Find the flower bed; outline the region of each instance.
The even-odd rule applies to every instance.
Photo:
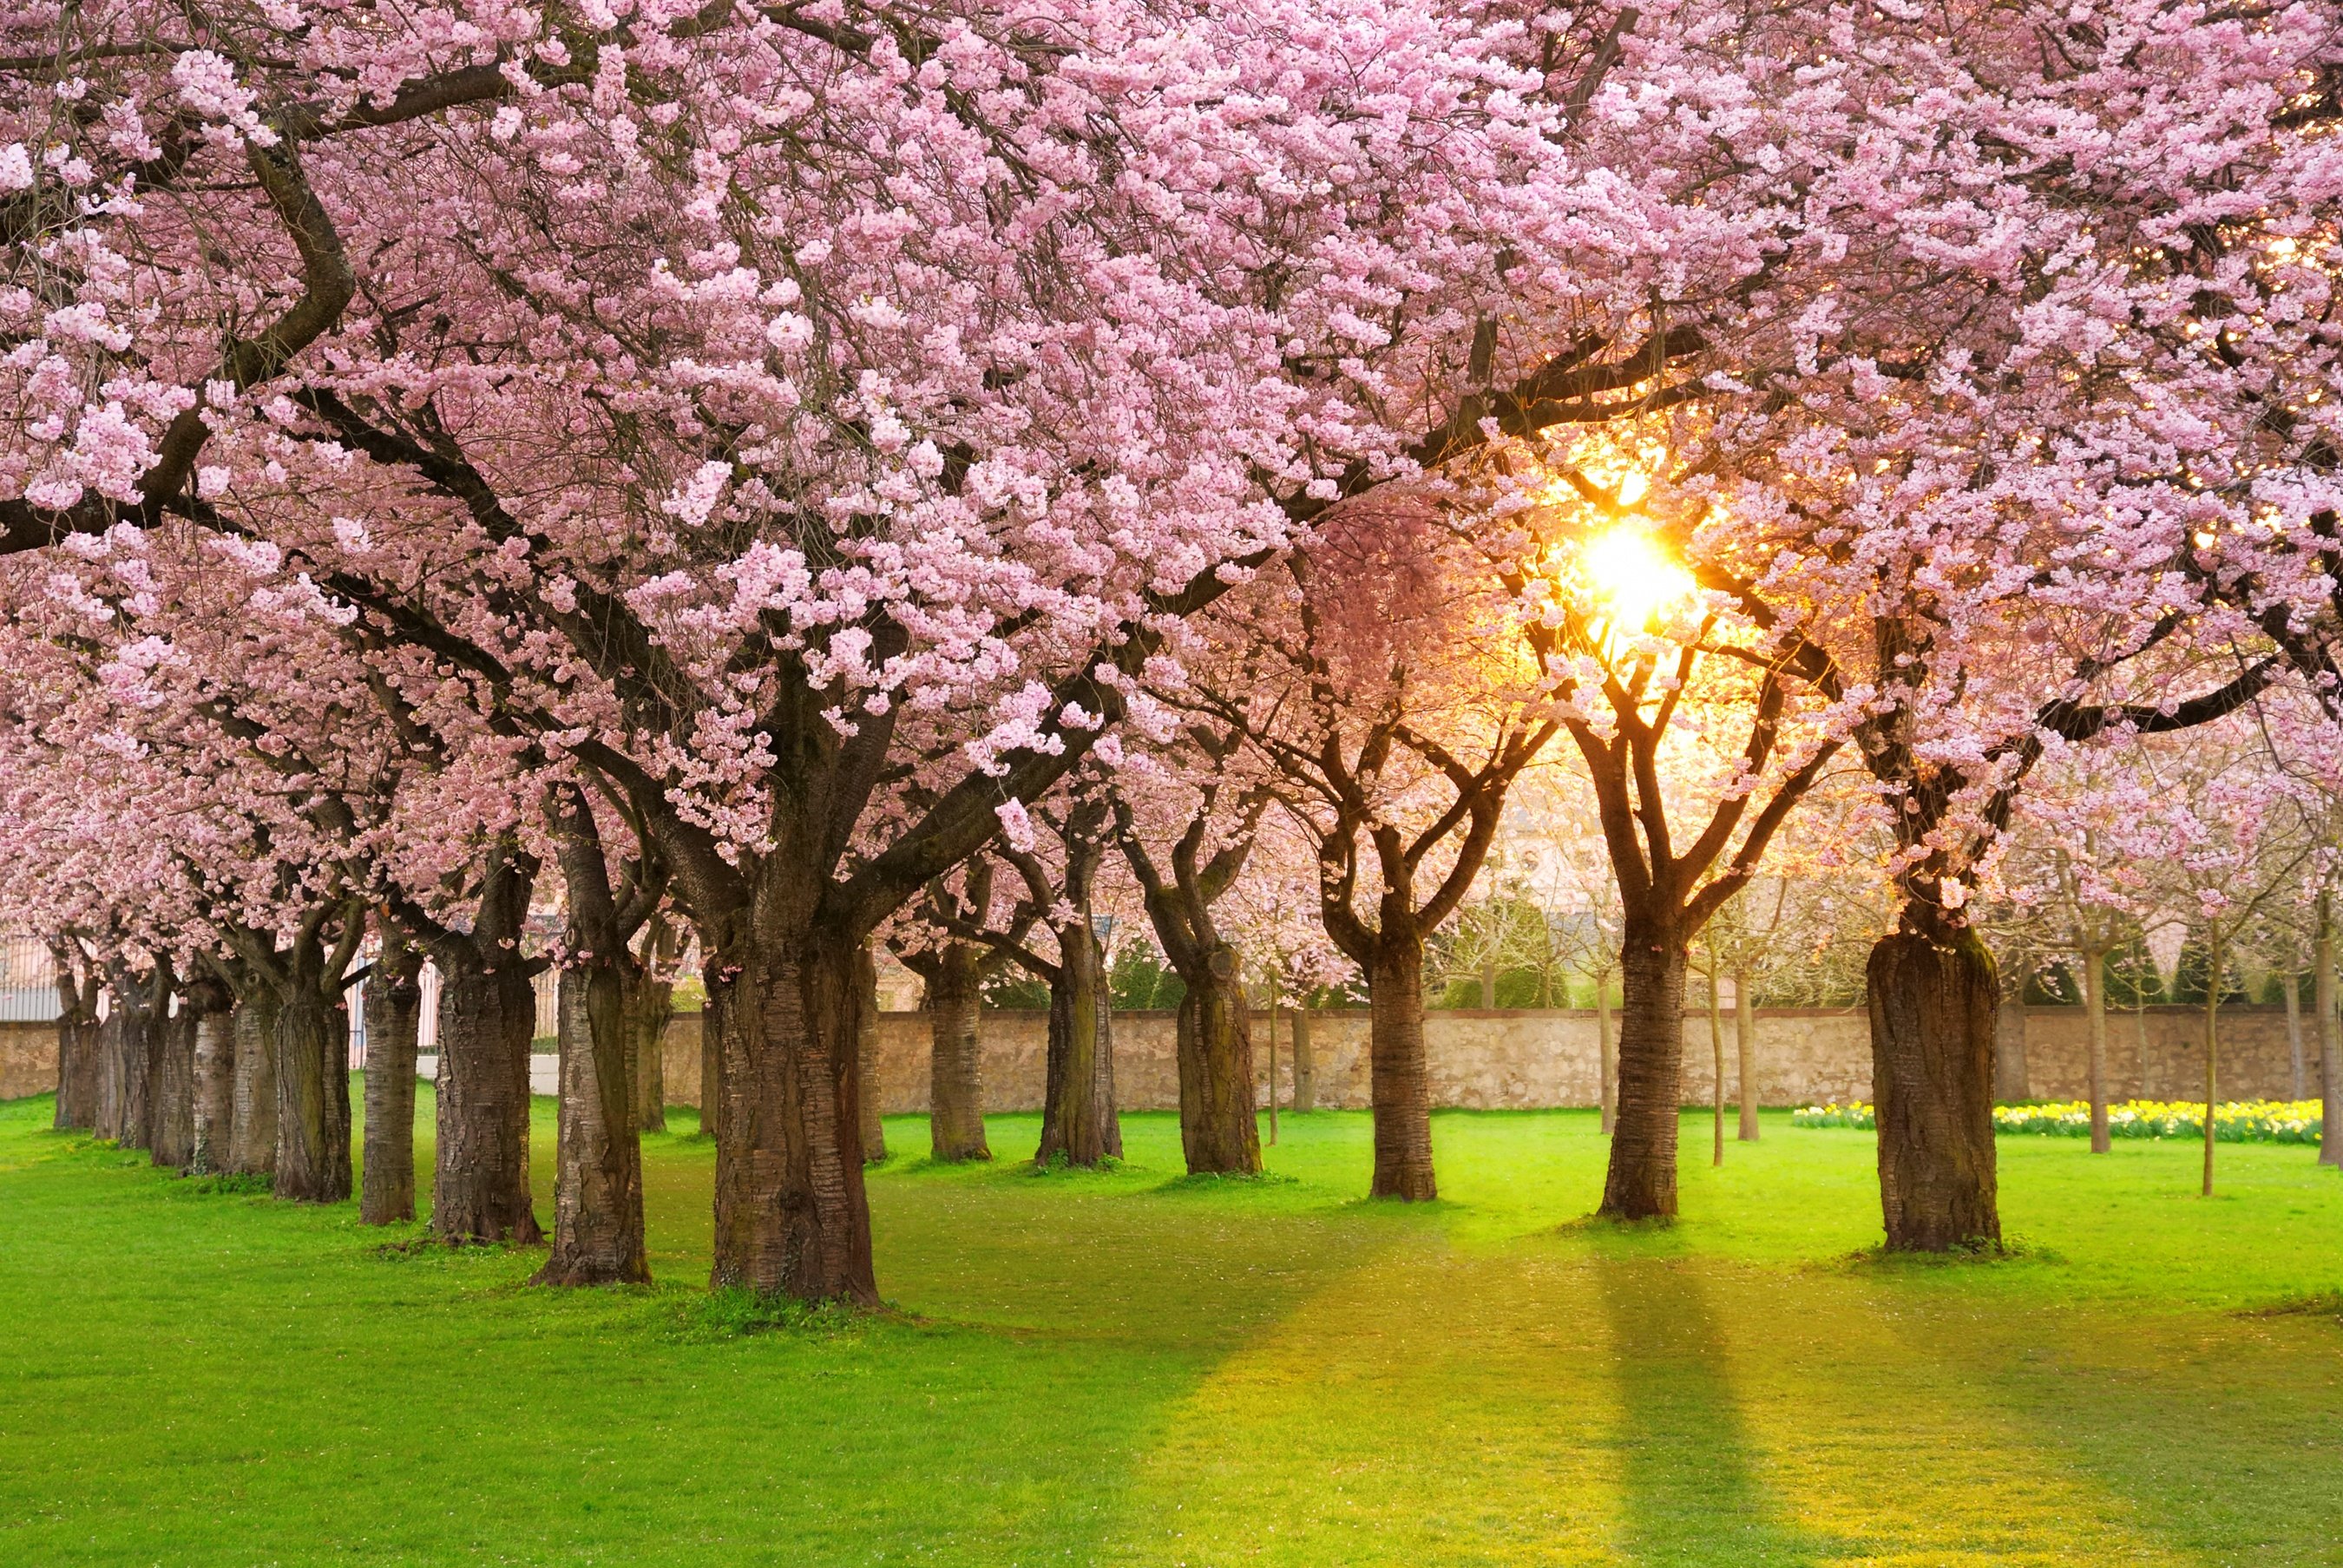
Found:
[[[1875,1127],[1874,1107],[1868,1102],[1852,1102],[1845,1105],[1831,1101],[1824,1105],[1801,1107],[1792,1111],[1793,1126],[1806,1127],[1837,1127],[1870,1130]]]
[[[2320,1141],[2322,1107],[2318,1101],[2250,1101],[2217,1103],[2215,1108],[2216,1141],[2318,1144]],[[2202,1138],[2202,1103],[2131,1101],[2108,1105],[2109,1135],[2119,1138]],[[1996,1107],[1996,1131],[2075,1136],[2090,1134],[2090,1108],[2087,1101]]]
[[[2321,1135],[2321,1106],[2318,1101],[2255,1101],[2218,1103],[2214,1110],[2216,1141],[2318,1144]],[[2109,1135],[2121,1138],[2202,1138],[2202,1103],[2131,1101],[2109,1105]],[[2091,1109],[2084,1101],[1996,1106],[1994,1114],[1997,1132],[2088,1136]],[[1794,1126],[1870,1129],[1875,1126],[1875,1108],[1867,1102],[1833,1103],[1794,1110]]]

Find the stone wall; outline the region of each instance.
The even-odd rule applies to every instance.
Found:
[[[1596,1021],[1590,1010],[1437,1010],[1427,1014],[1426,1034],[1435,1104],[1487,1109],[1591,1105],[1597,1096]],[[1758,1100],[1767,1106],[1869,1098],[1867,1020],[1857,1010],[1760,1009]],[[2203,1093],[2202,1012],[2197,1008],[2156,1008],[2108,1017],[2109,1097],[2182,1100]],[[2235,1006],[2220,1013],[2220,1099],[2292,1098],[2292,1057],[2282,1008]],[[1001,1111],[1038,1109],[1042,1091],[1046,1020],[1041,1012],[990,1011],[982,1020],[987,1104]],[[1125,1109],[1172,1109],[1178,1105],[1172,1013],[1134,1011],[1114,1020],[1119,1099]],[[2026,1010],[2026,1090],[2036,1098],[2080,1099],[2087,1090],[2087,1023],[2079,1009],[2035,1008]],[[1313,1013],[1311,1029],[1319,1104],[1332,1109],[1367,1104],[1367,1016],[1362,1010]],[[927,1110],[929,1028],[923,1012],[888,1012],[881,1017],[880,1080],[884,1106],[892,1114]],[[0,1101],[48,1091],[56,1082],[56,1035],[55,1023],[0,1023]],[[689,1012],[671,1020],[663,1049],[669,1101],[680,1106],[699,1103],[701,1015]],[[1712,1091],[1706,1015],[1695,1011],[1685,1018],[1687,1103],[1704,1103]],[[1290,1014],[1276,1030],[1279,1101],[1291,1103],[1292,1054]],[[2320,1094],[2315,1030],[2305,1017],[2305,1093]],[[1268,1063],[1265,1020],[1255,1017],[1257,1093],[1265,1090]],[[1734,1025],[1729,1013],[1724,1022],[1728,1094],[1736,1093]]]
[[[2110,1099],[2201,1100],[2205,1068],[2203,1010],[2196,1007],[2150,1007],[2138,1013],[2122,1010],[2107,1018],[2107,1067]],[[2283,1007],[2227,1006],[2217,1014],[2217,1096],[2222,1100],[2294,1098],[2292,1051]],[[2087,1094],[2087,1022],[2080,1008],[2038,1008],[2026,1010],[2026,1060],[2029,1092],[2036,1098],[2080,1099]],[[2301,1020],[2304,1058],[2303,1091],[2307,1099],[2322,1094],[2315,1021],[2308,1013]]]
[[[56,1085],[57,1061],[57,1026],[53,1022],[0,1022],[0,1100],[15,1099],[53,1091]]]
[[[1435,1105],[1484,1109],[1592,1105],[1598,1096],[1597,1022],[1592,1011],[1438,1010],[1426,1015],[1427,1049]],[[1760,1009],[1757,1100],[1774,1105],[1867,1099],[1871,1091],[1867,1019],[1860,1010]],[[2109,1016],[2110,1098],[2184,1098],[2202,1092],[2202,1013],[2195,1008],[2154,1008]],[[2292,1067],[2283,1011],[2278,1008],[2230,1007],[2221,1013],[2220,1098],[2291,1098]],[[987,1011],[981,1022],[987,1106],[1001,1111],[1037,1109],[1042,1093],[1047,1018],[1040,1012]],[[1131,1011],[1114,1020],[1118,1097],[1124,1109],[1172,1109],[1178,1105],[1172,1013]],[[2078,1009],[2038,1008],[2026,1011],[2026,1089],[2034,1098],[2080,1098],[2087,1084],[2085,1020]],[[1313,1013],[1311,1030],[1318,1105],[1356,1109],[1368,1104],[1367,1014],[1362,1010]],[[881,1016],[879,1073],[883,1107],[891,1114],[927,1110],[929,1040],[926,1014],[890,1011]],[[683,1014],[671,1020],[664,1064],[670,1102],[698,1104],[700,1072],[699,1015]],[[1685,1017],[1685,1101],[1704,1104],[1712,1092],[1711,1042],[1704,1011]],[[1292,1102],[1291,1015],[1275,1030],[1280,1103]],[[1269,1062],[1265,1020],[1255,1017],[1256,1093],[1265,1091]],[[1723,1024],[1728,1095],[1737,1094],[1735,1025],[1729,1013]],[[2306,1094],[2319,1094],[2315,1033],[2305,1019]]]

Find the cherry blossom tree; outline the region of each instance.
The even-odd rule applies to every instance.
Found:
[[[1483,437],[1453,397],[1473,328],[1459,297],[1495,298],[1500,262],[1562,261],[1588,234],[1497,192],[1535,177],[1592,214],[1623,199],[1608,185],[1576,183],[1551,143],[1516,133],[1554,111],[1518,97],[1464,24],[1411,19],[1374,45],[1403,136],[1348,119],[1361,80],[1339,32],[1303,28],[1335,61],[1265,124],[1241,95],[1168,103],[1154,89],[1178,73],[1285,82],[1297,35],[1250,17],[1170,33],[1113,10],[1068,24],[1085,45],[1041,46],[980,12],[934,35],[756,22],[753,50],[719,28],[639,46],[634,70],[704,83],[694,117],[635,116],[632,80],[530,96],[527,113],[433,124],[451,151],[347,171],[369,211],[435,215],[385,235],[386,266],[465,308],[417,314],[387,289],[335,340],[349,360],[214,430],[222,477],[187,508],[216,528],[266,526],[363,625],[478,684],[486,709],[607,777],[660,844],[711,962],[719,1282],[869,1300],[867,1219],[838,1119],[852,1104],[850,958],[877,921],[992,835],[1002,803],[1038,797],[1117,716],[1174,621],[1225,589],[1224,575],[1349,489]],[[1618,384],[1604,339],[1523,367],[1555,397]],[[1537,283],[1537,309],[1618,329],[1605,294]],[[670,176],[685,159],[631,157],[628,144],[699,149],[687,198]],[[775,137],[764,116],[776,100],[820,130]],[[1450,192],[1398,217],[1383,191]],[[1270,285],[1269,236],[1303,266]],[[1279,224],[1257,222],[1264,193],[1295,192]],[[1095,135],[1065,116],[1065,92],[1088,95]],[[932,804],[913,809],[893,786],[907,767]],[[1121,186],[1094,177],[1100,156],[1133,172]],[[1339,166],[1343,192],[1292,175]]]
[[[1183,1153],[1190,1174],[1256,1174],[1261,1169],[1250,1011],[1242,984],[1243,953],[1214,910],[1247,869],[1272,796],[1260,779],[1249,778],[1238,728],[1201,719],[1174,729],[1162,745],[1143,749],[1118,744],[1127,759],[1111,779],[1114,834],[1134,879],[1156,941],[1184,987],[1175,1024]]]
[[[1795,191],[1836,217],[1784,236],[1765,288],[1683,318],[1735,360],[1670,413],[1664,490],[1693,481],[1756,548],[1737,568],[1680,524],[1668,541],[1708,589],[1785,643],[1819,690],[1844,693],[1899,839],[1903,926],[1875,950],[1871,982],[1886,1231],[1896,1248],[1990,1243],[1998,1233],[1990,1123],[1993,976],[1961,913],[1981,862],[2043,745],[2113,727],[2176,728],[2233,711],[2270,678],[2252,643],[2330,592],[2310,548],[2332,483],[2318,473],[2335,348],[2321,327],[2328,279],[2315,260],[2332,252],[2331,176],[2318,131],[2334,116],[2335,38],[2316,7],[2287,7],[2245,21],[2211,8],[2107,4],[2067,13],[2055,39],[2029,20],[1980,7],[1959,29],[1878,12],[1796,19],[1836,39],[1826,65],[1764,28],[1729,30],[1745,81],[1775,80],[1796,113],[1749,118],[1742,161],[1762,142],[1775,196]],[[1847,150],[1882,117],[1927,128],[1884,186]],[[1867,638],[1799,626],[1801,600],[1869,608]],[[2225,594],[2254,613],[2227,625],[2197,613]],[[1769,347],[1746,336],[1747,308],[1785,328]],[[1810,99],[1815,67],[1848,95],[1826,108]],[[2284,555],[2253,587],[2246,568]]]
[[[1534,673],[1518,652],[1521,628],[1503,580],[1451,537],[1431,508],[1419,502],[1366,500],[1327,515],[1309,547],[1289,559],[1290,584],[1268,582],[1234,609],[1236,658],[1199,674],[1179,701],[1247,741],[1275,778],[1278,799],[1317,851],[1320,913],[1330,940],[1366,975],[1371,1011],[1370,1077],[1376,1132],[1372,1195],[1419,1201],[1435,1197],[1423,1022],[1425,941],[1463,902],[1496,836],[1507,791],[1558,728],[1544,713]]]

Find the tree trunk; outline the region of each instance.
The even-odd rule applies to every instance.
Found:
[[[1061,959],[1051,983],[1043,1125],[1036,1162],[1046,1164],[1060,1157],[1074,1166],[1094,1167],[1104,1158],[1121,1156],[1121,1147],[1113,1084],[1111,1006],[1103,952],[1086,922],[1060,930]]]
[[[859,1005],[856,1037],[859,1090],[857,1104],[859,1143],[864,1164],[882,1163],[887,1158],[884,1132],[882,1094],[878,1068],[880,1020],[876,956],[871,945],[866,942],[858,951],[856,961],[856,985]]]
[[[224,998],[196,1013],[189,1171],[195,1174],[207,1174],[233,1168],[231,1151],[234,1121],[236,1054],[233,1015]]]
[[[414,1133],[421,999],[419,950],[386,942],[386,952],[362,993],[368,1046],[365,1089],[366,1119],[360,1217],[363,1223],[378,1225],[412,1221],[417,1216]]]
[[[1747,975],[1735,975],[1735,1009],[1736,1080],[1738,1091],[1738,1114],[1737,1141],[1748,1142],[1760,1141],[1759,1107],[1760,1102],[1757,1029],[1754,993]]]
[[[713,1285],[825,1302],[878,1303],[857,1126],[859,1105],[857,942],[811,927],[812,895],[782,886],[786,872],[771,867],[761,879],[739,947],[717,957],[728,972],[710,990],[710,1018],[719,1041]]]
[[[237,1174],[272,1175],[276,1168],[277,1136],[277,1000],[269,987],[256,983],[236,1002],[230,1020],[235,1055],[232,1114],[229,1147],[229,1169]]]
[[[121,999],[124,1030],[120,1043],[123,1090],[120,1106],[122,1125],[116,1138],[125,1147],[142,1148],[148,1146],[154,1065],[154,1040],[159,1020],[145,996],[146,986],[134,984]]]
[[[1423,1025],[1423,944],[1412,930],[1393,930],[1393,922],[1386,916],[1369,971],[1371,1092],[1373,1118],[1374,1162],[1370,1196],[1415,1201],[1437,1197],[1429,1124],[1430,1095]]]
[[[101,1068],[101,1026],[95,1020],[68,1011],[61,1014],[57,1021],[59,1060],[59,1081],[54,1125],[59,1129],[94,1129],[96,1121]]]
[[[155,1166],[183,1170],[192,1163],[194,1134],[195,1050],[198,1021],[192,1001],[184,1000],[177,1012],[156,1017],[151,1030],[149,1144]]]
[[[108,1010],[99,1031],[99,1090],[95,1129],[98,1136],[126,1147],[143,1147],[146,1141],[149,1016],[140,986],[119,980],[109,988]]]
[[[433,1231],[445,1241],[536,1244],[544,1237],[534,1213],[528,1177],[529,1111],[528,1068],[536,1004],[529,980],[517,958],[493,970],[484,966],[461,944],[443,944],[437,956],[440,976],[437,1039],[441,1065],[438,1083]]]
[[[1294,1112],[1312,1112],[1315,1108],[1315,1074],[1311,1027],[1312,1012],[1305,997],[1304,1004],[1292,1010],[1290,1033],[1292,1065],[1292,1088],[1291,1108]]]
[[[1936,939],[1906,929],[1875,942],[1866,968],[1882,1203],[1889,1250],[1936,1251],[2000,1242],[1992,1103],[1995,1024],[2000,996],[1993,959],[1973,931],[1963,928]]]
[[[338,994],[328,996],[322,963],[295,958],[295,981],[280,1002],[277,1019],[278,1147],[274,1191],[281,1200],[329,1204],[349,1199],[353,1190],[347,1071],[347,1012]]]
[[[110,995],[106,999],[106,1012],[95,1027],[95,1087],[91,1127],[101,1140],[118,1141],[122,1131],[126,1084],[123,1060],[124,1015],[118,1000]]]
[[[2315,973],[2313,1003],[2318,1018],[2322,1096],[2322,1134],[2318,1158],[2321,1164],[2343,1167],[2343,1017],[2338,1019],[2336,940],[2331,895],[2322,892],[2318,900],[2318,922],[2314,950]]]
[[[57,1130],[95,1128],[100,1069],[98,1024],[95,1015],[96,997],[95,982],[82,979],[69,961],[71,950],[62,946],[54,950],[60,1010],[56,1024],[58,1046],[58,1091],[53,1124]]]
[[[632,1087],[632,1120],[638,1131],[665,1131],[664,1039],[672,1013],[672,981],[657,978],[649,964],[621,960],[622,1006]]]
[[[1115,1076],[1115,1059],[1112,1027],[1113,1003],[1106,956],[1102,946],[1097,954],[1097,977],[1091,991],[1095,1020],[1094,1080],[1091,1102],[1100,1128],[1101,1145],[1104,1155],[1120,1161],[1125,1151],[1121,1132]]]
[[[2216,1111],[2217,1081],[2217,1015],[2226,962],[2224,934],[2217,920],[2209,924],[2208,977],[2204,1015],[2203,1143],[2202,1196],[2212,1197],[2215,1188]]]
[[[559,971],[557,1010],[560,1068],[554,1238],[550,1255],[533,1283],[567,1286],[649,1282],[645,1243],[641,1165],[621,980],[615,960],[599,952],[588,962]]]
[[[1239,976],[1239,957],[1235,948],[1222,942],[1181,974],[1188,988],[1180,1007],[1177,1043],[1183,1153],[1190,1174],[1259,1174],[1261,1160],[1253,1100],[1254,1078],[1249,1013]]]
[[[1595,977],[1598,1033],[1600,1130],[1607,1137],[1615,1131],[1617,1104],[1617,1081],[1616,1057],[1606,970]]]
[[[1677,1147],[1682,1084],[1686,950],[1674,932],[1647,921],[1630,920],[1622,946],[1623,991],[1617,1055],[1614,1132],[1601,1214],[1628,1221],[1672,1220],[1677,1212]]]
[[[703,966],[703,1006],[700,1049],[701,1063],[699,1110],[701,1135],[720,1141],[719,1121],[722,1112],[723,1028],[720,1010],[732,989],[734,977],[711,957]]]
[[[2088,1091],[2090,1109],[2090,1151],[2106,1154],[2111,1151],[2107,1084],[2107,1037],[2105,998],[2105,952],[2081,954],[2087,1022]]]
[[[980,1038],[981,991],[979,952],[972,944],[955,941],[945,943],[930,980],[928,1000],[931,1035],[930,1124],[932,1158],[941,1162],[990,1160],[982,1117],[981,1058]]]

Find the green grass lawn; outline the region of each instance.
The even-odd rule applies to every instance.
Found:
[[[751,1332],[704,1294],[712,1151],[681,1134],[648,1143],[653,1290],[558,1294],[525,1287],[535,1254],[391,1247],[347,1208],[309,1211],[156,1173],[138,1157],[49,1131],[46,1099],[0,1104],[0,1564],[612,1563],[1232,1564],[2343,1563],[2343,1326],[2337,1311],[2268,1312],[2343,1287],[2343,1181],[2301,1147],[2222,1146],[2223,1195],[2196,1198],[2196,1146],[2129,1142],[2097,1160],[2075,1139],[2003,1139],[2005,1219],[2025,1250],[2012,1261],[1935,1266],[1879,1262],[1870,1135],[1767,1125],[1712,1172],[1703,1121],[1688,1118],[1684,1222],[1627,1234],[1577,1222],[1597,1194],[1604,1145],[1590,1113],[1443,1114],[1435,1125],[1445,1201],[1419,1210],[1363,1203],[1370,1127],[1363,1114],[1286,1118],[1264,1182],[1181,1181],[1173,1118],[1126,1118],[1131,1162],[1112,1174],[1033,1174],[1034,1118],[994,1118],[990,1168],[927,1166],[922,1121],[890,1121],[894,1159],[871,1179],[881,1287],[900,1315]],[[539,1212],[550,1216],[551,1104],[538,1102]]]

